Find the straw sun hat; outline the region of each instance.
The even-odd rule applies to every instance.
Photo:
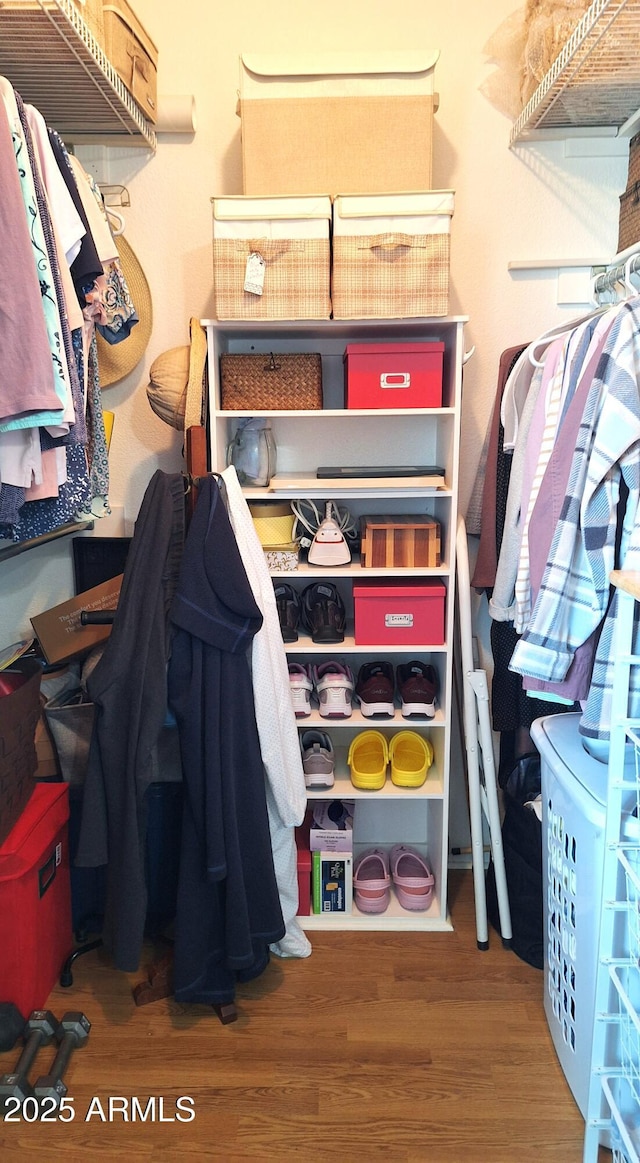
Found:
[[[151,334],[153,322],[151,296],[149,286],[139,261],[130,245],[122,234],[115,238],[122,269],[139,321],[133,327],[127,338],[116,344],[110,344],[97,332],[97,346],[100,387],[104,389],[124,379],[137,365],[142,358],[147,347]]]
[[[179,430],[186,430],[191,427],[200,425],[202,421],[203,385],[206,367],[207,347],[206,333],[196,318],[190,318],[190,344],[164,352],[155,359],[150,368],[150,381],[147,387],[147,395],[151,408],[164,422]]]

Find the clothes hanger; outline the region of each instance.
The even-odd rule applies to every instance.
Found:
[[[563,337],[591,319],[596,318],[608,309],[609,304],[604,306],[598,305],[585,315],[549,329],[543,333],[528,346],[528,358],[535,367],[540,368],[544,366],[545,358],[537,359],[538,350],[543,347],[546,349],[555,339]],[[595,303],[595,293],[592,285],[592,297]]]
[[[110,223],[112,233],[114,237],[118,237],[124,233],[125,225],[125,221],[123,215],[113,208],[109,206],[105,206],[105,210]]]

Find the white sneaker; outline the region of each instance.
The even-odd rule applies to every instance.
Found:
[[[298,663],[289,663],[288,667],[289,673],[289,682],[293,707],[296,718],[308,717],[311,713],[310,699],[313,685],[310,675],[310,668]]]
[[[307,730],[302,733],[300,741],[305,782],[307,789],[322,788],[331,788],[334,784],[334,777],[335,759],[333,746],[330,736],[325,732],[313,730]]]
[[[329,661],[312,667],[312,676],[319,705],[319,714],[325,718],[346,718],[352,715],[352,699],[354,688],[354,678],[350,668],[336,661]]]

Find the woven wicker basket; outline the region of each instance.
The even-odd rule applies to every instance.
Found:
[[[319,353],[255,354],[237,354],[227,353],[220,356],[220,379],[221,407],[226,410],[258,411],[283,410],[318,410],[322,408],[322,372],[321,357]]]
[[[629,166],[627,184],[625,191],[620,197],[618,252],[622,251],[640,241],[640,133],[631,139],[629,146]]]
[[[0,702],[0,846],[4,842],[23,812],[35,786],[34,777],[38,764],[35,745],[35,734],[40,714],[39,694],[40,690],[41,669],[34,659],[20,658],[3,676],[5,686]]]

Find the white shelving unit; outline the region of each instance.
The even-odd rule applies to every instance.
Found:
[[[640,656],[632,654],[635,606],[640,599],[640,574],[614,570],[610,579],[618,590],[618,615],[612,703],[603,883],[590,1081],[583,1163],[597,1163],[599,1142],[604,1134],[612,1149],[613,1163],[640,1163],[640,720],[629,717],[629,692],[632,667],[640,666]],[[625,753],[633,751],[635,763],[630,764]]]
[[[356,799],[354,854],[376,844],[387,848],[400,841],[414,845],[429,859],[436,879],[435,896],[427,913],[409,913],[393,900],[387,912],[377,915],[353,914],[301,917],[304,927],[394,930],[405,929],[444,930],[452,928],[447,909],[448,812],[452,698],[452,658],[460,416],[465,316],[427,319],[354,321],[233,322],[203,321],[208,338],[209,403],[211,467],[219,470],[225,466],[227,445],[245,412],[220,410],[219,361],[221,353],[321,352],[324,406],[322,410],[250,412],[271,417],[278,453],[278,471],[268,488],[245,489],[246,498],[332,498],[349,508],[354,518],[369,513],[427,513],[439,520],[442,531],[442,565],[431,569],[363,568],[358,560],[331,570],[302,563],[297,572],[274,573],[300,591],[315,578],[332,580],[338,586],[348,614],[345,642],[330,646],[315,644],[302,631],[297,642],[286,647],[288,656],[304,663],[335,657],[349,664],[356,677],[362,663],[385,657],[394,665],[418,656],[437,667],[441,692],[434,720],[403,719],[398,706],[393,720],[369,720],[355,707],[350,719],[323,720],[317,711],[300,722],[300,729],[320,726],[331,734],[336,754],[336,781],[331,791],[310,793],[309,799]],[[428,409],[361,410],[344,408],[343,354],[347,343],[413,341],[444,341],[443,407]],[[445,645],[421,644],[408,647],[358,646],[353,638],[353,582],[394,576],[410,579],[438,577],[446,589]],[[346,761],[350,740],[362,730],[374,727],[388,736],[407,728],[426,734],[434,747],[434,761],[423,786],[414,790],[398,788],[388,779],[382,791],[364,792],[353,787]],[[415,480],[383,480],[364,486],[343,481],[332,487],[314,476],[319,464],[349,464],[425,463],[442,465],[446,474],[441,488]]]
[[[133,99],[72,0],[9,0],[0,4],[0,73],[8,78],[24,100],[36,106],[50,126],[69,144],[96,143],[143,147],[154,152],[156,145],[156,133]]]
[[[624,136],[632,132],[640,109],[640,56],[638,52],[640,33],[640,0],[594,0],[578,24],[513,126],[509,143],[513,146],[543,131],[594,131]]]

